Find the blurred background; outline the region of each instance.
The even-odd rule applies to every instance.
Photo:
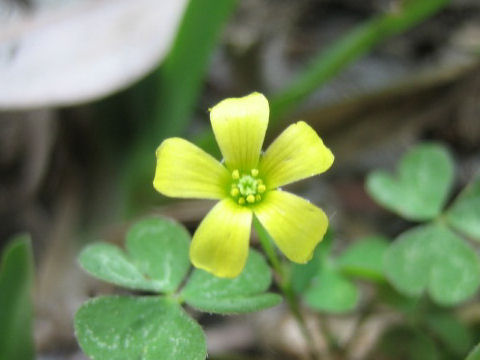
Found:
[[[340,250],[360,236],[378,233],[394,236],[411,225],[376,206],[364,191],[364,175],[378,167],[392,169],[402,153],[420,140],[436,140],[448,145],[457,162],[457,190],[464,186],[480,167],[480,2],[476,0],[175,0],[0,0],[0,250],[11,236],[22,231],[32,234],[35,261],[34,336],[38,359],[85,359],[77,347],[71,322],[75,311],[88,297],[119,291],[86,276],[75,262],[79,250],[89,242],[102,239],[122,245],[125,229],[136,219],[152,213],[173,217],[193,231],[213,203],[206,201],[172,201],[153,191],[152,182],[155,164],[154,150],[165,137],[184,136],[218,157],[209,123],[208,108],[225,98],[261,91],[269,98],[272,111],[266,145],[291,122],[303,119],[312,125],[336,156],[334,167],[324,175],[293,185],[295,191],[325,209],[336,232],[334,247]],[[199,320],[206,330],[211,359],[298,359],[305,355],[305,347],[286,310],[281,306],[262,313],[239,317],[204,316]],[[352,359],[409,359],[384,354],[382,333],[396,317],[384,313],[359,343],[353,343]],[[328,318],[339,343],[348,343],[352,325],[359,315],[355,312]],[[468,319],[478,328],[480,314]]]

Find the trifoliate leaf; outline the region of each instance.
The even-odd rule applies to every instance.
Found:
[[[480,264],[477,256],[473,249],[460,238],[444,226],[437,224],[422,226],[412,229],[400,235],[386,252],[384,260],[384,268],[387,277],[397,290],[407,295],[418,296],[426,290],[436,302],[443,305],[452,305],[467,299],[473,295],[479,286],[480,278]]]
[[[184,227],[171,220],[159,218],[150,218],[137,223],[131,228],[127,235],[126,244],[127,251],[131,256],[138,268],[151,279],[159,280],[163,281],[164,285],[162,285],[163,291],[172,291],[176,289],[182,281],[186,275],[190,266],[190,262],[188,256],[188,252],[190,241],[190,235]]]
[[[181,294],[182,298],[191,306],[200,310],[205,311],[219,313],[240,313],[256,311],[276,305],[281,302],[281,297],[275,294],[265,293],[271,283],[271,272],[269,267],[262,256],[257,251],[251,250],[244,270],[239,276],[233,279],[220,278],[215,276],[200,269],[196,269],[191,276]]]
[[[461,193],[447,213],[447,220],[454,228],[468,236],[480,241],[480,177],[478,177]]]
[[[93,360],[128,360],[132,359],[153,360],[176,360],[181,359],[204,360],[206,356],[206,346],[204,334],[200,326],[173,300],[161,297],[140,297],[111,296],[95,298],[83,304],[75,316],[75,328],[76,336],[83,351]]]
[[[139,222],[133,226],[127,235],[126,245],[127,253],[113,245],[105,243],[96,243],[85,248],[80,255],[79,260],[83,268],[92,275],[103,280],[132,289],[162,292],[170,292],[175,290],[183,280],[189,268],[188,250],[190,237],[187,231],[180,225],[170,220],[161,218],[151,218]]]
[[[370,174],[367,179],[366,188],[369,194],[381,205],[403,217],[410,220],[422,221],[432,219],[439,215],[444,204],[452,184],[454,172],[453,162],[449,153],[443,146],[436,144],[421,144],[409,151],[402,159],[395,177],[384,171],[377,171]]]
[[[330,313],[342,313],[354,309],[358,301],[359,295],[356,285],[339,273],[332,266],[323,266],[322,268],[314,279],[311,286],[304,292],[304,300],[313,309]]]
[[[380,280],[384,279],[383,270],[383,257],[385,252],[388,247],[388,241],[383,237],[372,237],[362,239],[356,242],[344,251],[337,259],[337,266],[344,274],[374,280]]]
[[[0,359],[30,360],[34,358],[33,333],[32,325],[33,315],[32,293],[33,279],[33,258],[30,239],[28,235],[24,235],[14,238],[4,250],[0,264]]]

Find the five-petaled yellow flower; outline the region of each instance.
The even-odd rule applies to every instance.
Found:
[[[203,220],[194,234],[190,249],[190,258],[193,265],[221,277],[233,278],[240,274],[244,267],[248,254],[252,219],[253,213],[269,233],[282,252],[293,262],[304,263],[311,259],[315,247],[322,239],[328,226],[328,219],[323,211],[309,202],[288,192],[280,190],[281,186],[322,173],[332,165],[334,156],[311,127],[304,122],[298,122],[289,126],[262,154],[261,150],[268,123],[269,109],[268,101],[262,94],[253,93],[245,97],[226,99],[212,108],[210,114],[211,123],[216,139],[224,158],[222,163],[191,143],[181,138],[168,138],[156,150],[157,161],[156,172],[153,184],[157,191],[169,197],[220,199]]]

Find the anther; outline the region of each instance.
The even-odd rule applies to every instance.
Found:
[[[251,204],[255,202],[255,196],[253,194],[249,194],[251,195],[248,195],[246,199],[248,203],[252,203]]]
[[[264,193],[266,189],[266,186],[263,184],[259,184],[257,187],[257,191],[260,193]]]
[[[240,174],[238,169],[234,169],[236,170],[233,170],[232,174],[232,178],[236,180],[240,178]]]
[[[251,175],[254,177],[258,176],[259,172],[258,169],[254,169],[256,168],[252,169],[251,170]]]
[[[244,197],[240,197],[238,200],[238,204],[241,205],[245,204],[245,199]]]
[[[239,189],[236,187],[232,187],[231,191],[230,192],[231,196],[234,197],[238,196],[239,194]]]

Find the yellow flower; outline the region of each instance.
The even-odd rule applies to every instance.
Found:
[[[268,101],[262,94],[253,93],[245,97],[226,99],[212,108],[210,114],[211,123],[216,139],[224,158],[222,163],[191,143],[180,138],[168,138],[156,150],[157,161],[156,172],[153,184],[157,191],[169,197],[220,199],[203,220],[194,234],[190,249],[190,258],[193,265],[221,277],[233,278],[240,274],[244,267],[248,254],[252,219],[253,213],[269,233],[285,256],[293,262],[304,263],[311,259],[315,247],[322,239],[328,226],[328,219],[323,211],[309,202],[288,192],[278,189],[284,185],[322,173],[332,165],[334,156],[311,127],[304,122],[292,124],[261,154],[261,150],[268,123],[269,113]]]

